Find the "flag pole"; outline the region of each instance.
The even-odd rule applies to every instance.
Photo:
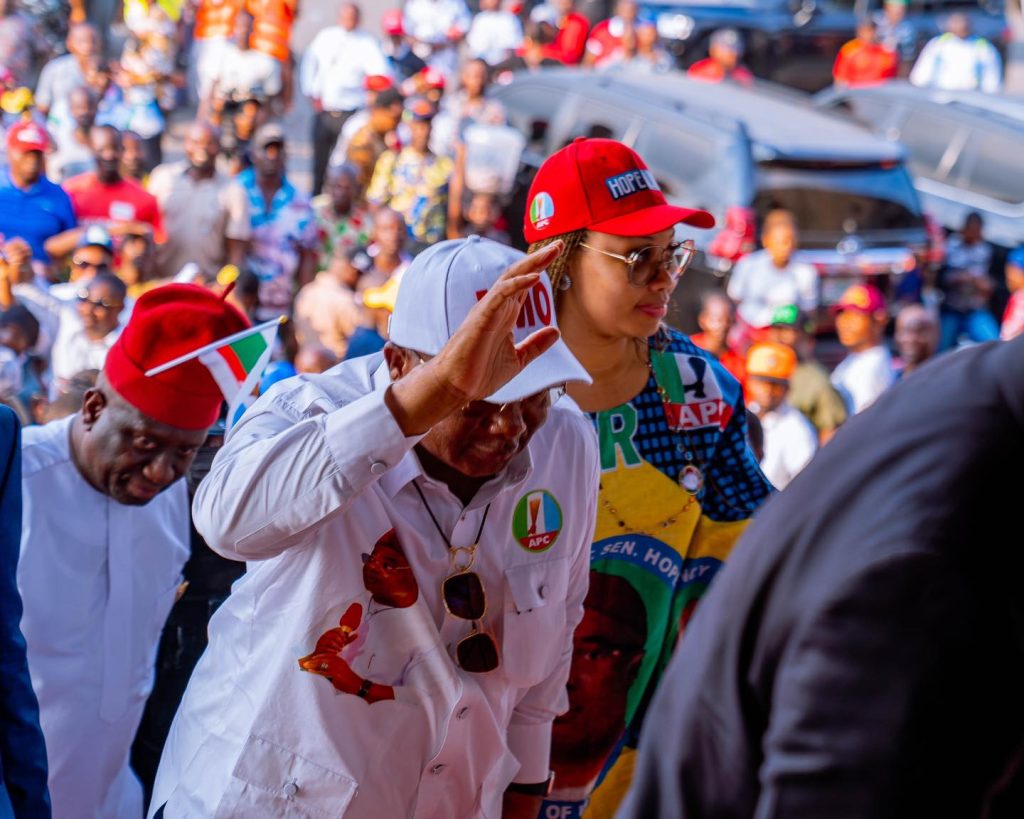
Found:
[[[239,332],[209,344],[149,370],[144,373],[146,377],[154,376],[200,356],[205,353],[233,343],[277,324],[282,324],[287,321],[287,317],[283,315],[276,318]]]

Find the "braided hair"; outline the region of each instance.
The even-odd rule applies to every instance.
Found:
[[[546,238],[530,244],[527,252],[532,253],[551,244],[560,239],[564,244],[564,249],[554,261],[549,264],[547,270],[557,306],[563,292],[560,286],[562,281],[566,278],[572,257],[584,240],[588,230],[584,228],[557,236]]]

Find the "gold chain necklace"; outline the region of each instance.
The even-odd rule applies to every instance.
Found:
[[[629,524],[620,513],[604,495],[604,486],[602,482],[599,486],[599,498],[602,505],[623,532],[654,535],[640,527]],[[696,501],[696,494],[690,494],[684,506],[672,515],[656,524],[653,529],[667,529],[676,523],[691,507]]]

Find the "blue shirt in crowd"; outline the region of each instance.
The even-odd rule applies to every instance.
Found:
[[[77,222],[69,196],[61,187],[44,177],[26,191],[16,187],[11,178],[9,168],[0,173],[0,233],[6,241],[19,236],[31,246],[33,259],[44,262],[51,261],[44,248],[45,239],[76,226]]]

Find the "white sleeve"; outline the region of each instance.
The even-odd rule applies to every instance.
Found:
[[[796,270],[799,304],[800,308],[808,312],[815,310],[820,303],[818,274],[815,268],[808,264],[799,264]]]
[[[934,81],[934,73],[937,62],[939,45],[938,40],[934,39],[926,44],[914,65],[909,75],[909,81],[916,86],[929,87]]]
[[[307,97],[319,97],[317,85],[319,70],[318,46],[322,45],[323,31],[314,38],[314,39],[305,52],[300,62],[299,81],[301,93]]]
[[[808,463],[817,451],[818,445],[818,438],[815,430],[811,423],[804,418],[798,418],[805,423],[793,427],[800,432],[793,436],[784,449],[783,456],[787,473],[792,480]]]
[[[749,264],[745,259],[741,259],[733,267],[727,286],[727,295],[737,304],[743,301],[745,295]]]
[[[364,50],[365,58],[363,69],[366,76],[375,75],[380,75],[391,76],[392,72],[385,56],[379,44],[375,38],[368,36],[366,39],[366,46]]]
[[[1000,91],[1002,86],[1002,62],[998,51],[990,44],[986,42],[981,59],[982,63],[981,90],[987,93],[996,93]]]
[[[225,557],[241,560],[269,559],[301,541],[308,530],[344,512],[349,504],[403,458],[421,436],[405,437],[384,402],[385,388],[378,389],[340,407],[308,380],[298,388],[271,392],[259,400],[232,431],[196,494],[193,506],[195,525],[211,547]]]

